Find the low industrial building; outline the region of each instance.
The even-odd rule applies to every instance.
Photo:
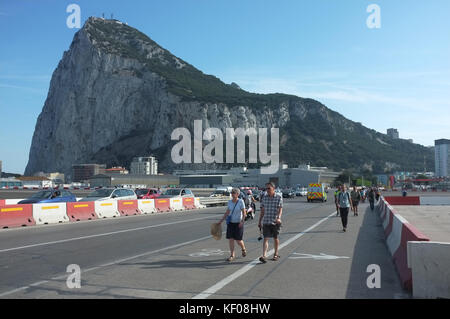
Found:
[[[171,175],[143,175],[125,174],[109,175],[103,174],[99,174],[94,176],[89,179],[90,187],[113,187],[117,186],[134,187],[154,187],[177,186],[181,183],[179,177]]]
[[[233,184],[234,178],[233,176],[224,174],[226,175],[187,175],[179,177],[180,184],[184,187],[208,188],[213,188],[224,185],[229,185]]]
[[[36,187],[40,188],[49,187],[53,187],[53,181],[47,178],[48,177],[38,176],[21,176],[16,179],[22,182],[23,187]]]
[[[7,188],[22,187],[23,185],[22,181],[19,180],[13,177],[9,177],[11,178],[0,178],[0,188]]]
[[[266,183],[270,181],[281,187],[297,187],[295,186],[305,187],[312,183],[332,184],[335,179],[341,173],[332,171],[324,167],[312,167],[308,165],[300,166],[296,168],[290,168],[286,165],[283,165],[275,174],[261,174],[260,169],[249,169],[243,167],[220,170],[199,170],[195,171],[187,170],[179,170],[174,172],[175,175],[180,177],[180,183],[182,186],[197,187],[216,187],[221,185],[242,186],[252,186],[263,187]]]
[[[73,165],[72,166],[72,181],[75,182],[84,182],[88,180],[92,177],[99,174],[105,174],[106,164],[75,164]]]

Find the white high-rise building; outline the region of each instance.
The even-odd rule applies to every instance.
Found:
[[[449,177],[450,159],[450,140],[446,139],[435,140],[435,173],[436,177]]]
[[[157,175],[158,173],[158,165],[157,161],[155,157],[135,157],[132,161],[130,167],[131,174],[140,175]]]

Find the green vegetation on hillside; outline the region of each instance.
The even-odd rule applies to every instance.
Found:
[[[141,32],[127,25],[114,22],[110,20],[105,21],[96,19],[89,22],[88,32],[95,41],[97,46],[106,52],[124,57],[138,60],[147,70],[158,74],[165,79],[169,91],[187,101],[193,101],[215,103],[223,103],[229,106],[245,106],[253,108],[256,114],[262,107],[277,108],[283,103],[287,103],[291,109],[295,102],[301,102],[308,112],[305,119],[292,117],[286,126],[280,129],[280,136],[287,136],[287,142],[280,146],[280,160],[292,166],[309,163],[315,166],[325,166],[338,170],[346,168],[353,169],[362,169],[370,167],[371,171],[380,173],[398,170],[418,171],[423,170],[425,164],[429,171],[434,167],[433,153],[425,147],[402,140],[392,140],[385,135],[348,120],[336,112],[330,110],[317,101],[284,94],[258,94],[247,92],[236,85],[227,85],[213,75],[207,75],[181,59],[175,57]],[[135,70],[136,76],[143,77],[142,72]],[[156,52],[151,58],[147,56]],[[179,63],[184,64],[180,69]]]
[[[340,126],[333,126],[321,117],[308,115],[304,120],[298,119],[291,119],[287,126],[280,130],[280,136],[287,134],[288,140],[285,146],[280,147],[280,153],[282,158],[291,165],[296,165],[310,162],[315,166],[325,166],[335,169],[350,169],[363,168],[365,164],[370,164],[373,172],[380,173],[400,170],[411,171],[420,171],[424,169],[423,165],[424,161],[428,169],[434,167],[434,155],[428,148],[402,140],[394,140],[373,130],[369,130],[361,125],[356,124],[354,131],[347,130]],[[395,163],[399,166],[387,169],[387,163]],[[378,141],[377,138],[388,143],[384,144]]]

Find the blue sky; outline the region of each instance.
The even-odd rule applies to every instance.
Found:
[[[433,145],[435,139],[450,138],[450,13],[450,0],[415,1],[399,0],[313,0],[279,0],[197,0],[99,1],[27,0],[0,0],[0,158],[3,162],[3,171],[23,173],[28,160],[29,149],[37,118],[45,102],[51,77],[64,51],[68,49],[77,29],[69,29],[66,24],[68,5],[74,3],[80,5],[82,25],[89,16],[111,15],[142,31],[166,49],[208,74],[213,74],[227,83],[235,82],[248,91],[263,93],[279,92],[314,98],[350,119],[383,133],[390,127],[398,128],[401,138],[410,138],[423,145]],[[369,29],[365,22],[370,15],[366,10],[370,4],[378,4],[381,10],[381,29]]]

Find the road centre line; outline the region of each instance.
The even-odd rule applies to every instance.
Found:
[[[179,221],[160,224],[141,227],[131,229],[127,229],[118,231],[99,234],[85,236],[65,239],[61,240],[48,242],[29,245],[11,248],[4,249],[0,250],[0,253],[8,252],[18,250],[24,249],[55,244],[74,241],[92,238],[107,236],[123,233],[141,230],[159,227],[195,221],[206,219],[211,219],[214,217],[208,216],[205,217]]]
[[[216,284],[205,290],[199,294],[195,295],[192,299],[205,299],[212,295],[229,284],[233,281],[241,276],[260,263],[259,257],[245,266],[218,282]],[[335,210],[330,215],[322,219],[310,227],[287,240],[279,246],[279,250],[280,250],[287,246],[307,233],[312,230],[331,217],[336,215]],[[274,249],[271,249],[268,253],[269,256],[274,253]]]

